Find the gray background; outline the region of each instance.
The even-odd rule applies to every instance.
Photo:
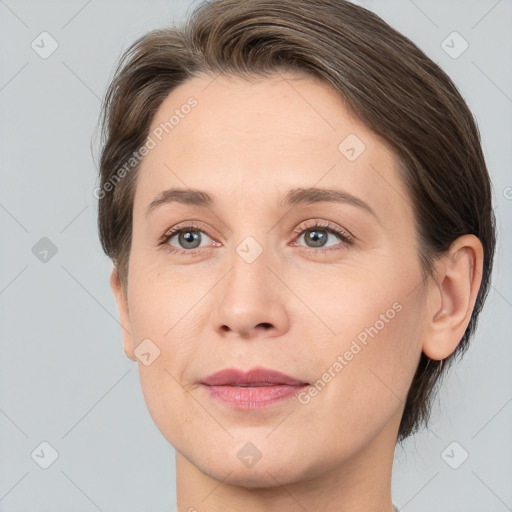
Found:
[[[0,511],[171,511],[175,505],[174,452],[154,425],[144,404],[136,367],[123,353],[115,303],[108,284],[111,263],[101,251],[96,232],[96,170],[97,124],[101,98],[120,54],[134,39],[151,29],[183,19],[196,2],[188,1],[0,0],[1,67],[0,72],[0,154],[2,175],[0,193],[1,258],[0,263],[1,348],[0,369]],[[487,1],[370,0],[357,2],[373,10],[414,41],[454,79],[476,116],[493,184],[499,237],[493,285],[472,346],[463,361],[446,378],[434,406],[430,430],[411,438],[396,453],[393,480],[393,500],[405,512],[503,512],[512,510],[512,385],[510,332],[512,325],[511,233],[512,201],[512,67],[512,1]],[[44,60],[30,45],[45,30],[59,43],[56,51]],[[457,59],[452,56],[463,48],[461,39],[445,39],[456,30],[470,45]],[[51,462],[51,451],[42,442],[47,441],[59,454],[48,470],[39,466]],[[58,251],[54,255],[48,242],[46,236]]]

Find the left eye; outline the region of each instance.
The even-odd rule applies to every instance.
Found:
[[[343,240],[340,234],[332,229],[323,227],[319,227],[315,228],[309,228],[304,230],[297,240],[300,240],[303,236],[306,244],[312,243],[307,247],[318,248],[325,247],[329,247],[330,245],[326,245],[329,235],[334,235],[339,241],[343,241]],[[337,245],[335,243],[331,245]]]

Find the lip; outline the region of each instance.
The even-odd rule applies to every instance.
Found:
[[[301,391],[308,383],[274,370],[261,367],[257,367],[245,372],[232,368],[225,369],[208,376],[200,382],[207,391],[211,397],[233,408],[246,410],[262,408],[293,397]]]
[[[272,369],[261,367],[256,367],[246,372],[233,368],[224,369],[210,375],[203,379],[200,383],[212,386],[220,386],[224,385],[239,386],[254,386],[258,384],[271,385],[285,385],[296,386],[308,384],[308,383]]]

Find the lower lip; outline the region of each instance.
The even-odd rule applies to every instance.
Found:
[[[242,387],[230,385],[204,386],[213,398],[215,398],[226,404],[239,409],[254,409],[261,408],[292,397],[299,393],[307,384],[302,385],[276,385],[255,387]]]

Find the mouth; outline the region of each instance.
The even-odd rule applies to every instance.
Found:
[[[309,383],[274,370],[259,367],[246,372],[235,369],[225,369],[210,375],[200,382],[206,389],[211,397],[232,408],[246,410],[267,407],[295,396],[305,387],[309,385]]]
[[[200,383],[210,386],[222,386],[226,385],[230,386],[247,387],[259,387],[280,385],[297,386],[302,386],[309,383],[285,374],[272,369],[261,367],[257,367],[245,372],[235,368],[226,368],[210,375],[204,378]]]
[[[271,383],[267,383],[261,382],[263,383],[257,383],[237,384],[223,384],[225,385],[229,385],[239,387],[261,387],[266,386],[281,385],[283,384]]]

